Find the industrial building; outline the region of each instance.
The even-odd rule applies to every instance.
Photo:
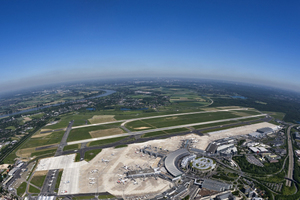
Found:
[[[207,147],[205,151],[212,154],[216,153],[218,146],[218,145],[214,143],[210,143]]]
[[[254,153],[265,153],[269,151],[265,148],[263,147],[249,147],[250,150]]]
[[[295,132],[294,135],[295,135],[295,139],[300,140],[300,136],[299,132]]]

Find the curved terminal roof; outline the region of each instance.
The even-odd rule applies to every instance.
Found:
[[[185,156],[190,155],[190,153],[185,149],[179,149],[177,150],[172,152],[168,154],[165,160],[165,166],[168,172],[174,176],[175,177],[179,176],[184,172],[182,172],[176,167],[176,163],[178,160],[179,159]]]

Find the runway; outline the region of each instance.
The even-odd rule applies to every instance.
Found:
[[[217,123],[222,122],[232,121],[244,119],[259,117],[265,116],[268,114],[262,114],[258,115],[255,115],[242,117],[227,119],[219,120],[204,122],[189,124],[173,126],[147,130],[133,132],[115,135],[88,139],[70,142],[67,143],[67,145],[77,144],[91,142],[101,140],[114,138],[126,136],[137,135],[141,135],[147,133],[161,131],[169,130],[194,126],[209,124]]]

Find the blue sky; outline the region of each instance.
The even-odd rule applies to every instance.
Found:
[[[267,85],[300,91],[300,1],[252,0],[238,1],[228,0],[167,1],[143,0],[131,1],[97,0],[29,1],[3,0],[0,7],[0,92],[44,84],[77,80],[99,79],[125,77],[181,77],[204,78],[227,80]]]

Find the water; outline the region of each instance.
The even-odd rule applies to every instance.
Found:
[[[91,111],[95,111],[97,109],[93,108],[86,108],[86,110]]]
[[[4,115],[0,115],[0,118],[7,117],[11,116],[25,113],[39,110],[43,110],[41,109],[57,106],[62,105],[66,103],[74,102],[81,100],[91,99],[107,96],[112,94],[116,92],[117,91],[111,90],[102,90],[106,92],[106,93],[92,97],[81,99],[73,101],[65,102],[65,103],[61,103],[45,106],[43,106],[35,108],[25,110],[17,112],[10,114]]]
[[[247,99],[247,97],[241,96],[231,96],[232,98],[239,99]]]

